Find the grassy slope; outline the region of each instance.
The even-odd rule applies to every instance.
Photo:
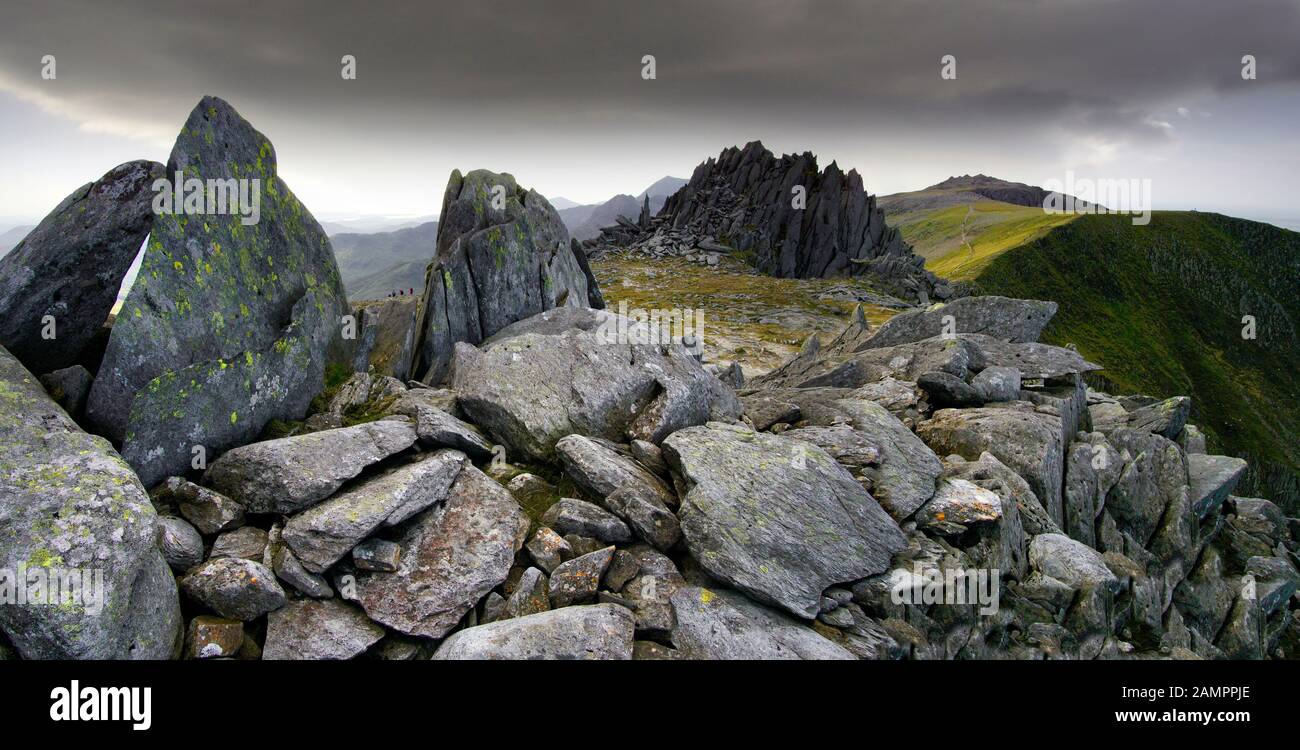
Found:
[[[1051,343],[1074,343],[1085,356],[1104,365],[1114,390],[1164,396],[1184,394],[1194,397],[1194,418],[1221,451],[1260,460],[1265,486],[1249,485],[1247,489],[1285,501],[1294,514],[1300,502],[1294,475],[1300,470],[1300,347],[1296,336],[1300,304],[1300,233],[1215,214],[1157,211],[1148,227],[1135,226],[1124,216],[1084,216],[992,260],[975,281],[982,293],[1055,300],[1061,309],[1043,338]],[[1242,339],[1242,315],[1257,318],[1258,339]]]
[[[1048,214],[1039,208],[1020,206],[996,201],[986,200],[927,211],[916,211],[887,217],[891,224],[897,226],[916,252],[927,259],[926,267],[940,276],[953,280],[969,280],[975,278],[991,260],[1007,250],[1026,243],[1075,218],[1066,214]]]

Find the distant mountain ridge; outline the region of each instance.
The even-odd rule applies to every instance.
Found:
[[[387,296],[388,291],[395,291],[400,288],[421,288],[424,282],[423,268],[433,256],[437,236],[438,222],[434,221],[395,231],[366,234],[347,233],[334,235],[330,239],[344,284],[350,299],[362,299]],[[413,272],[413,262],[421,267],[418,274]],[[381,289],[380,284],[391,284],[391,289]],[[364,289],[366,296],[358,296]]]

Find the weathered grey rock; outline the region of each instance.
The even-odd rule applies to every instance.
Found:
[[[90,586],[71,585],[74,601],[56,606],[34,601],[0,604],[0,632],[24,659],[156,659],[172,657],[179,647],[182,624],[175,582],[157,545],[158,525],[156,513],[138,479],[104,439],[86,434],[49,398],[33,376],[0,347],[0,500],[0,566],[14,587],[13,577],[58,574],[65,591],[72,571],[91,571]]]
[[[197,528],[201,534],[213,535],[242,526],[245,520],[244,507],[237,502],[217,492],[194,484],[179,477],[170,477],[150,491],[150,497],[156,506],[173,508]]]
[[[1228,579],[1224,558],[1214,546],[1208,546],[1186,578],[1179,583],[1172,593],[1173,601],[1187,625],[1208,641],[1212,640],[1221,629],[1230,612],[1239,587]]]
[[[997,493],[1003,500],[1004,517],[1009,516],[1008,503],[1015,504],[1016,514],[1025,534],[1031,537],[1046,533],[1063,533],[1059,525],[1055,523],[1041,503],[1027,481],[1022,476],[1000,461],[992,453],[984,452],[974,461],[951,462],[945,466],[945,477],[966,479],[979,486]]]
[[[745,416],[749,418],[755,429],[761,431],[769,429],[773,424],[780,423],[794,424],[800,417],[800,410],[797,404],[782,401],[761,395],[755,395],[741,398]]]
[[[593,440],[573,434],[557,442],[556,449],[565,467],[566,472],[580,489],[628,524],[636,535],[661,549],[669,549],[680,537],[680,524],[670,509],[678,504],[677,498],[658,477],[633,460]]]
[[[153,224],[151,184],[163,175],[164,166],[152,161],[131,161],[115,167],[98,180],[80,187],[68,196],[7,254],[0,258],[0,344],[34,373],[47,373],[79,363],[107,321],[122,282]],[[47,339],[47,315],[54,319],[53,340]]]
[[[1249,559],[1246,567],[1247,581],[1253,582],[1254,590],[1244,590],[1243,595],[1253,595],[1258,607],[1266,615],[1271,615],[1286,607],[1287,603],[1300,587],[1300,573],[1293,564],[1284,557],[1274,556],[1268,557],[1258,556]],[[1244,586],[1250,585],[1243,581]]]
[[[970,409],[946,409],[936,412],[931,419],[918,426],[917,434],[932,450],[941,455],[959,455],[968,460],[977,460],[982,453],[989,452],[1026,479],[1054,522],[1059,526],[1062,519],[1062,484],[1064,472],[1064,450],[1059,419],[1036,411],[1028,404],[1020,404],[1019,408],[989,407]]]
[[[355,369],[362,372],[372,367],[377,375],[390,376],[403,380],[407,379],[412,369],[417,335],[417,321],[420,299],[416,296],[401,296],[359,303],[352,308],[359,330]]]
[[[547,527],[540,527],[526,545],[527,551],[537,566],[548,573],[553,571],[569,556],[573,554],[572,548],[567,541],[553,530]]]
[[[392,572],[398,569],[400,561],[401,547],[396,543],[381,539],[371,539],[357,545],[352,551],[352,561],[359,570]]]
[[[349,310],[327,235],[278,176],[274,147],[225,101],[205,96],[190,114],[171,153],[166,172],[171,181],[179,171],[188,179],[216,180],[233,187],[257,188],[258,216],[254,224],[238,212],[191,215],[178,206],[154,218],[140,272],[117,317],[87,405],[87,420],[122,445],[123,455],[147,485],[189,469],[195,444],[212,456],[255,439],[271,419],[301,419],[322,384],[328,349],[341,344],[342,317]]]
[[[288,584],[300,593],[308,597],[324,599],[333,597],[334,593],[329,583],[324,577],[307,570],[288,547],[281,545],[273,554],[271,565],[278,578]]]
[[[1204,433],[1195,425],[1189,424],[1185,424],[1183,430],[1179,435],[1177,440],[1185,453],[1190,454],[1198,453],[1203,454],[1207,452],[1206,437]]]
[[[305,599],[292,601],[268,616],[266,640],[263,655],[264,660],[341,660],[355,657],[380,640],[385,634],[384,629],[369,620],[358,608],[335,599],[326,600]]]
[[[934,496],[916,514],[917,527],[946,535],[954,535],[965,533],[969,527],[975,524],[997,521],[1002,517],[1002,501],[996,493],[980,487],[969,481],[961,479],[943,479],[939,483]]]
[[[961,378],[944,372],[927,372],[920,375],[916,380],[917,386],[926,392],[928,401],[934,408],[973,406],[982,404],[983,400],[978,390]]]
[[[375,422],[250,444],[229,451],[212,463],[205,476],[205,481],[221,492],[236,500],[251,513],[294,513],[309,507],[328,497],[367,467],[413,446],[417,436],[413,425],[404,421],[383,420]]]
[[[202,615],[192,619],[186,633],[185,650],[186,658],[194,659],[225,658],[235,657],[244,643],[243,623],[237,620]]]
[[[669,471],[667,466],[663,459],[661,450],[658,445],[642,440],[634,439],[628,443],[632,456],[637,462],[657,476],[663,477],[668,475]]]
[[[1117,585],[1117,579],[1106,565],[1100,554],[1090,547],[1061,534],[1042,534],[1035,537],[1029,545],[1029,561],[1032,568],[1076,589],[1102,586],[1107,587]]]
[[[92,375],[82,365],[74,365],[41,375],[40,382],[50,396],[67,413],[75,419],[81,418],[93,379]]]
[[[621,591],[628,581],[632,580],[640,571],[640,562],[637,556],[626,550],[616,550],[606,571],[602,582],[605,588],[615,592]]]
[[[405,413],[415,420],[417,434],[422,446],[429,448],[453,448],[464,452],[476,460],[485,460],[493,457],[493,446],[477,428],[438,408],[420,403],[408,407],[404,405],[398,413]]]
[[[788,615],[756,604],[735,592],[719,589],[682,587],[671,598],[677,624],[672,631],[672,642],[682,657],[692,659],[794,660],[807,659],[847,660],[855,658],[852,654]]]
[[[506,578],[518,550],[522,547],[529,527],[528,518],[508,491],[468,463],[460,471],[445,501],[414,517],[402,529],[398,540],[402,547],[401,564],[397,572],[359,572],[356,578],[357,599],[371,619],[406,634],[430,638],[443,638],[479,600]]]
[[[663,443],[666,458],[688,488],[678,515],[687,544],[693,556],[709,574],[764,602],[774,603],[808,619],[815,616],[821,592],[830,584],[856,580],[886,569],[891,554],[904,546],[903,535],[895,523],[851,475],[824,451],[810,443],[713,423],[676,432]]]
[[[1199,517],[1203,517],[1213,510],[1221,506],[1245,474],[1248,467],[1246,461],[1235,457],[1200,454],[1190,454],[1186,456],[1190,496],[1194,511]]]
[[[247,526],[220,534],[214,542],[208,559],[219,559],[225,557],[248,559],[261,564],[268,541],[268,535],[266,531],[255,527]]]
[[[208,561],[192,569],[180,581],[181,590],[194,601],[223,617],[248,622],[283,606],[286,598],[273,573],[260,563],[240,558],[223,558]]]
[[[1066,473],[1063,488],[1063,529],[1070,537],[1093,547],[1097,546],[1095,527],[1097,517],[1104,506],[1106,498],[1118,480],[1125,463],[1120,455],[1101,433],[1083,433],[1079,439],[1071,444],[1066,457]]]
[[[1179,396],[1130,411],[1128,417],[1128,425],[1133,429],[1149,431],[1171,440],[1176,439],[1183,429],[1190,414],[1191,398]]]
[[[1114,518],[1119,529],[1144,547],[1151,542],[1163,519],[1170,516],[1168,509],[1173,506],[1189,505],[1186,461],[1175,443],[1151,432],[1124,427],[1112,430],[1107,439],[1120,453],[1127,453],[1130,458],[1108,495],[1105,504],[1106,511]]]
[[[1020,343],[1037,342],[1042,331],[1056,313],[1058,307],[1056,302],[1017,299],[995,296],[963,297],[925,310],[914,310],[901,313],[887,320],[864,345],[864,350],[920,341],[945,334],[981,334],[1007,341]]]
[[[549,596],[553,607],[564,607],[594,596],[611,561],[615,548],[611,546],[577,557],[558,566],[551,574],[549,581]]]
[[[1019,398],[1021,386],[1021,371],[1013,367],[995,365],[987,367],[973,377],[970,383],[983,402],[997,402],[1012,401]]]
[[[402,382],[390,376],[380,376],[365,372],[356,372],[336,390],[322,414],[331,416],[340,420],[350,411],[376,406],[399,396],[407,390]]]
[[[634,620],[632,612],[613,603],[564,608],[496,622],[458,631],[446,639],[434,654],[434,660],[631,660]]]
[[[889,378],[913,382],[926,372],[943,372],[960,378],[965,376],[968,369],[979,369],[983,367],[981,348],[963,337],[953,339],[935,338],[849,354],[824,354],[818,350],[804,350],[775,370],[752,379],[751,386],[767,388],[817,388],[822,387],[857,388]]]
[[[623,543],[631,541],[632,535],[626,524],[615,515],[594,504],[571,498],[561,498],[547,510],[540,520],[544,524],[563,536],[572,533],[595,538],[608,543]]]
[[[465,455],[455,451],[441,451],[431,456],[405,465],[360,483],[292,517],[285,525],[283,538],[304,567],[320,574],[341,559],[359,543],[383,525],[395,525],[447,498],[451,487],[467,462]]]
[[[1006,342],[993,337],[979,334],[960,334],[958,338],[978,348],[985,366],[995,366],[1013,368],[1019,371],[1023,379],[1041,379],[1058,378],[1102,369],[1100,365],[1087,361],[1075,350],[1038,343],[1020,343]]]
[[[204,558],[204,547],[202,538],[194,527],[183,519],[172,516],[158,516],[159,534],[159,547],[168,565],[175,571],[182,572],[202,562]]]
[[[456,169],[449,178],[439,218],[437,246],[428,273],[417,326],[417,342],[413,376],[427,383],[440,382],[446,373],[457,341],[476,345],[512,323],[560,306],[588,306],[590,271],[584,268],[585,256],[575,256],[568,233],[557,212],[537,191],[522,189],[511,175],[478,170],[463,175]]]
[[[522,617],[550,610],[550,603],[547,577],[537,568],[530,567],[522,574],[514,591],[506,602],[501,619]]]
[[[704,370],[680,342],[663,343],[662,331],[606,311],[566,308],[524,320],[501,331],[480,350],[465,344],[457,345],[453,379],[462,407],[472,420],[515,454],[542,461],[553,460],[555,443],[567,435],[576,434],[613,440],[640,439],[656,443],[676,430],[713,419],[730,421],[739,418],[741,407],[733,391]]]

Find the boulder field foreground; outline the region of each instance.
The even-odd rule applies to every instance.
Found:
[[[1058,307],[1049,301],[970,296],[911,309],[874,328],[860,309],[829,344],[814,338],[781,367],[747,380],[735,363],[705,362],[665,329],[606,310],[585,258],[545,198],[499,173],[452,174],[422,298],[347,308],[327,237],[276,174],[274,148],[226,103],[209,96],[190,114],[167,166],[135,161],[72,193],[0,269],[0,582],[10,590],[33,576],[66,583],[55,606],[32,596],[0,602],[0,659],[984,659],[1262,659],[1300,656],[1296,522],[1267,499],[1235,496],[1246,462],[1208,453],[1188,399],[1105,394],[1086,386],[1083,375],[1101,368],[1072,350],[1038,342]],[[147,176],[173,174],[259,181],[261,219],[154,212],[140,192]],[[105,301],[147,233],[141,276],[109,328]],[[671,201],[682,228],[712,220],[686,192]],[[785,264],[792,247],[753,239],[771,263]],[[49,314],[66,334],[49,341],[29,330]],[[821,202],[844,191],[834,170],[819,176]],[[89,277],[74,260],[93,251],[106,256]],[[888,235],[860,251],[890,255]]]

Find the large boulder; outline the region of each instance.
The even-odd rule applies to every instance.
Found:
[[[208,212],[207,206],[175,205],[155,216],[139,274],[118,315],[87,406],[87,418],[96,429],[122,445],[122,453],[146,485],[189,470],[197,446],[210,456],[253,440],[272,419],[300,419],[322,385],[327,351],[342,344],[342,316],[349,311],[333,253],[324,231],[278,176],[273,145],[223,100],[205,96],[190,114],[166,165],[169,180],[182,173],[188,194],[209,181],[208,200],[219,210],[215,197],[229,187],[248,195],[248,202],[224,213]]]
[[[560,306],[586,307],[589,301],[588,276],[571,246],[567,230],[555,209],[538,192],[521,188],[510,174],[476,170],[462,176],[458,169],[452,173],[445,192],[439,220],[437,246],[426,275],[426,282],[417,324],[417,340],[412,375],[428,383],[439,382],[445,376],[457,341],[476,345],[514,322]]]
[[[446,639],[434,654],[434,660],[631,660],[635,622],[631,610],[615,604],[598,604],[587,606],[573,606],[495,622],[458,631]]]
[[[983,356],[978,346],[963,338],[935,338],[849,353],[823,352],[814,339],[797,355],[774,370],[754,378],[750,384],[767,388],[856,388],[890,378],[914,382],[924,373],[941,372],[963,379],[969,370],[983,368]]]
[[[713,660],[850,660],[855,657],[847,650],[824,637],[805,624],[781,612],[754,603],[733,591],[682,586],[671,597],[676,623],[671,636],[674,645],[685,658]]]
[[[832,584],[860,579],[887,569],[892,554],[904,546],[904,537],[898,526],[856,480],[825,451],[810,443],[730,425],[712,423],[679,431],[663,442],[665,457],[687,487],[678,516],[691,554],[710,575],[763,602],[780,606],[803,618],[816,616],[822,592]]]
[[[444,503],[438,504],[411,519],[401,528],[398,539],[402,549],[399,568],[394,572],[358,572],[355,583],[356,597],[371,619],[399,632],[429,638],[442,638],[490,591],[505,580],[528,531],[529,520],[510,492],[471,465],[463,466]]]
[[[249,444],[227,452],[209,467],[204,479],[219,491],[240,503],[251,513],[296,513],[328,497],[366,468],[415,445],[417,434],[413,425],[403,420],[382,420],[374,422]]]
[[[0,604],[0,631],[25,659],[165,659],[178,652],[181,620],[176,584],[157,545],[158,518],[143,486],[105,439],[84,433],[45,393],[35,378],[8,352],[0,347],[0,530],[0,569],[6,589],[40,579],[52,583],[57,573],[62,587],[72,582],[68,574],[77,574],[78,582],[89,578],[89,586],[73,587],[75,597],[56,606],[31,600]]]
[[[552,461],[556,442],[567,435],[576,434],[619,441],[639,439],[657,443],[676,430],[714,420],[728,421],[739,418],[741,407],[735,392],[703,368],[679,341],[666,340],[660,330],[608,311],[581,308],[550,311],[508,327],[480,348],[458,343],[453,378],[460,406],[472,420],[517,455],[538,461]]]
[[[1058,307],[1056,302],[1007,298],[998,296],[962,297],[943,305],[936,305],[927,309],[907,311],[888,320],[866,341],[859,345],[858,349],[871,349],[918,341],[947,334],[982,334],[1006,341],[1021,343],[1036,342],[1045,327],[1055,314]]]
[[[79,363],[84,351],[105,325],[123,279],[147,236],[153,221],[151,184],[163,175],[164,166],[153,161],[134,161],[117,166],[95,182],[82,186],[67,197],[0,261],[0,342],[33,373],[43,374]],[[53,340],[46,338],[46,315],[54,318]],[[94,369],[98,360],[88,364]]]

